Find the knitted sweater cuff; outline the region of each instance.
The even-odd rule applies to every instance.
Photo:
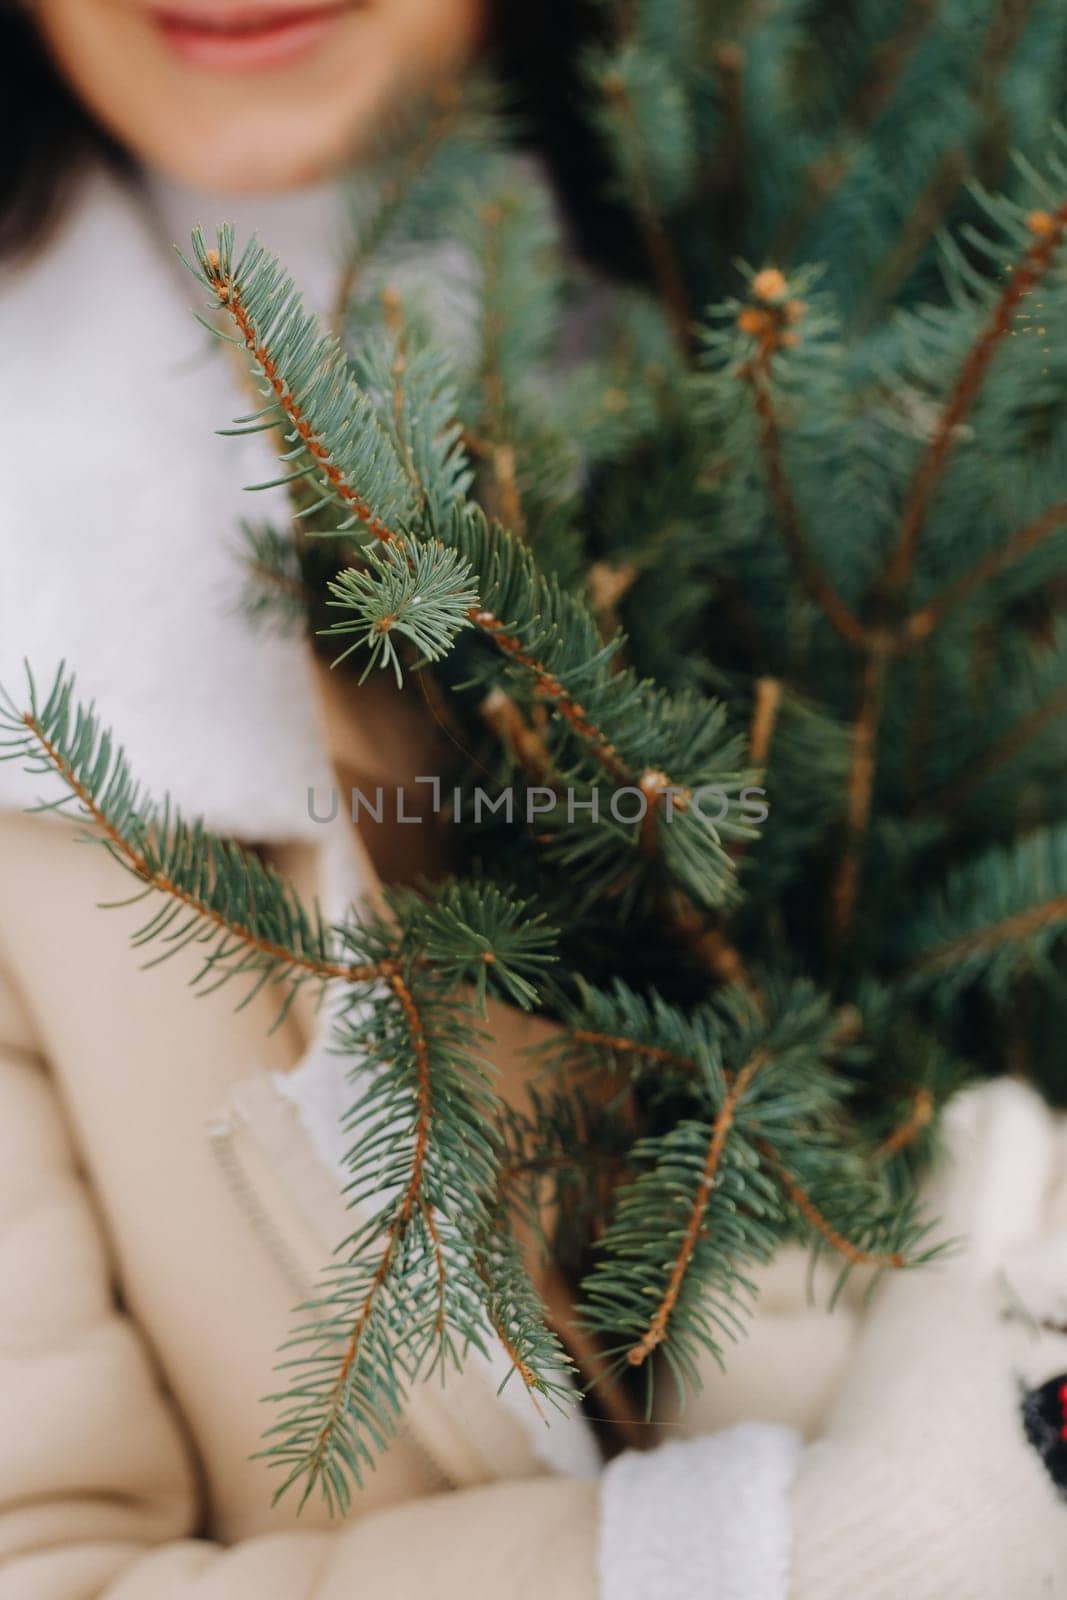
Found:
[[[763,1600],[786,1600],[792,1537],[789,1495],[803,1444],[797,1431],[770,1423],[746,1422],[705,1437],[669,1443],[647,1453],[628,1452],[611,1463],[602,1478],[599,1563],[602,1600]]]

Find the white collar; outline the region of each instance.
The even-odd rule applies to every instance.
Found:
[[[284,491],[245,495],[244,487],[277,475],[264,435],[235,440],[214,436],[247,406],[225,354],[193,319],[198,287],[165,248],[141,196],[108,175],[93,173],[49,249],[0,281],[0,344],[10,405],[0,441],[0,680],[17,699],[23,694],[25,658],[43,685],[64,658],[128,752],[137,776],[219,830],[261,839],[314,838],[306,791],[331,782],[319,727],[306,645],[254,632],[234,607],[241,583],[237,530],[242,517],[286,520]],[[327,236],[325,193],[254,203],[257,219],[269,212],[290,253],[298,236],[313,252]],[[30,804],[48,785],[0,763],[0,806]],[[165,217],[182,226],[195,211],[208,224],[221,219],[192,197],[167,188],[157,191]],[[309,206],[323,219],[317,236],[307,229]]]

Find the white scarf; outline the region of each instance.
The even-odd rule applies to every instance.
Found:
[[[248,495],[242,487],[279,476],[265,435],[221,440],[214,432],[251,408],[226,353],[193,318],[199,290],[168,245],[187,245],[191,224],[235,220],[242,239],[255,227],[309,289],[312,305],[328,301],[338,198],[329,189],[239,204],[156,185],[149,198],[98,172],[86,180],[61,231],[38,257],[0,279],[0,347],[6,403],[0,445],[0,682],[21,706],[25,693],[25,659],[43,690],[63,659],[77,676],[78,690],[126,748],[135,774],[156,796],[165,793],[218,831],[266,841],[316,837],[306,793],[332,782],[316,717],[310,660],[304,642],[255,632],[235,608],[241,585],[238,526],[242,518],[286,521],[284,490]],[[14,807],[57,796],[55,786],[0,762],[0,806]]]

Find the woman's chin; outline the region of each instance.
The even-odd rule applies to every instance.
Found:
[[[187,187],[223,194],[251,194],[283,191],[306,186],[329,177],[360,151],[359,131],[346,124],[331,139],[281,138],[277,116],[266,120],[260,136],[247,115],[231,130],[222,125],[214,136],[205,138],[203,129],[189,130],[187,136],[177,140],[171,137],[154,140],[143,136],[135,153],[146,168]]]

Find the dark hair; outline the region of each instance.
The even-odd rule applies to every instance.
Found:
[[[576,246],[586,257],[616,277],[643,277],[646,271],[644,254],[628,213],[608,199],[612,171],[605,149],[592,129],[588,113],[589,90],[583,74],[584,55],[592,44],[606,42],[612,18],[602,0],[499,0],[491,1],[491,52],[519,120],[521,136],[545,161]]]
[[[536,6],[509,0],[490,0],[490,49],[504,79],[524,130],[524,141],[540,151],[552,175],[578,247],[606,261],[626,252],[617,217],[594,201],[603,188],[603,158],[581,114],[581,53],[597,32],[605,9],[595,0],[547,0]],[[23,254],[42,243],[61,214],[81,170],[95,158],[118,170],[133,170],[128,157],[84,109],[53,64],[29,15],[0,0],[0,165],[0,260]]]
[[[29,251],[43,239],[60,214],[80,171],[94,157],[120,168],[128,163],[115,143],[93,121],[68,88],[43,47],[31,18],[23,11],[4,8],[0,15],[0,148],[6,153],[0,167],[0,260]]]

